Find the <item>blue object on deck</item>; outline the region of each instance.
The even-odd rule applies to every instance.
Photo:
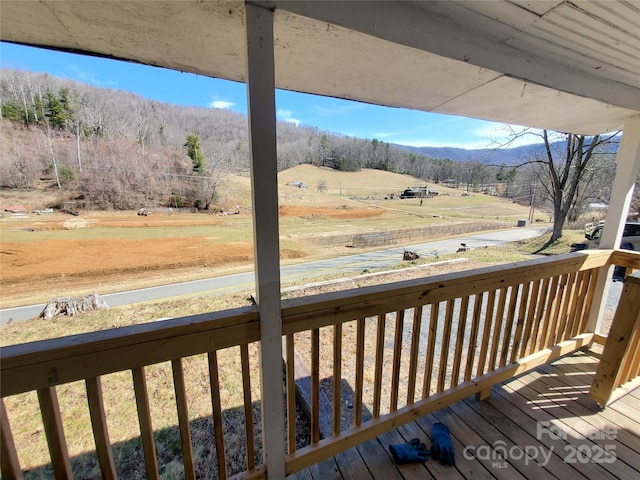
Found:
[[[453,445],[448,427],[440,423],[435,423],[432,427],[432,443],[431,454],[434,459],[439,460],[441,464],[455,466],[455,457]]]
[[[408,442],[401,444],[393,444],[389,445],[389,449],[396,463],[401,464],[427,461],[429,457],[429,452],[427,449],[425,444],[421,442],[417,437]]]

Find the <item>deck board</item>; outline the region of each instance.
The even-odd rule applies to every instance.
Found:
[[[518,480],[527,479],[568,480],[640,478],[640,389],[635,389],[602,411],[588,395],[603,347],[597,345],[561,358],[493,388],[491,398],[481,402],[470,397],[364,443],[289,478],[303,480],[326,478],[393,480],[437,479],[442,480]],[[449,426],[456,454],[456,466],[444,466],[431,459],[423,464],[395,465],[388,450],[388,445],[418,438],[430,447],[431,426],[438,421]],[[475,452],[478,447],[493,447],[499,441],[512,448],[544,450],[548,463],[538,453],[537,460],[531,457],[495,459],[479,458],[484,455],[464,455],[465,447],[470,446],[468,454]],[[569,455],[581,448],[591,453],[600,448],[611,448],[616,456],[611,463],[592,462],[588,457],[576,458],[575,462],[566,461]],[[538,422],[547,422],[567,434],[553,438],[548,433],[538,435]],[[608,427],[615,430],[616,439],[592,435]]]
[[[371,480],[373,478],[362,458],[355,448],[351,448],[333,457],[343,478],[347,478],[357,480]]]

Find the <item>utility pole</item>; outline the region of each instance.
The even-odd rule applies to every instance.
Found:
[[[529,221],[532,224],[534,220],[535,206],[536,183],[534,182],[532,186],[531,205],[530,204]]]

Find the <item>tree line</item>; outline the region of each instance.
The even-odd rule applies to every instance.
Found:
[[[216,205],[217,187],[227,174],[247,172],[249,168],[247,123],[246,116],[227,110],[178,106],[143,98],[133,93],[88,85],[43,74],[3,68],[0,72],[0,112],[3,134],[3,146],[0,150],[0,187],[5,188],[28,189],[41,188],[44,178],[50,187],[70,192],[84,208],[107,209],[136,209],[142,206],[189,206],[206,209]],[[375,139],[363,139],[323,131],[313,127],[278,121],[277,126],[278,169],[282,170],[304,163],[346,171],[370,168],[407,174],[431,183],[448,185],[467,190],[509,197],[522,203],[529,202],[537,196],[538,206],[553,210],[553,194],[544,190],[553,174],[540,168],[542,164],[534,159],[524,159],[519,167],[508,165],[489,165],[473,160],[463,162],[429,158],[403,147]],[[607,180],[611,180],[615,165],[612,155],[595,155],[590,165],[585,166],[568,215],[577,218],[588,199],[608,200]]]

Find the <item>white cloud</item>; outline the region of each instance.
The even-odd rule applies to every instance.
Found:
[[[235,103],[229,101],[219,100],[214,100],[209,103],[209,107],[219,109],[229,109],[235,105]]]
[[[397,133],[395,132],[376,132],[378,133],[373,133],[373,138],[385,138],[397,135]]]
[[[299,126],[301,122],[300,120],[293,117],[293,113],[291,110],[279,109],[277,113],[277,117],[281,120],[285,121],[286,122],[296,124],[294,125]]]
[[[70,69],[72,73],[70,77],[83,83],[99,86],[106,87],[114,87],[118,85],[117,82],[109,81],[102,81],[92,72],[82,69],[75,65],[71,65]]]

